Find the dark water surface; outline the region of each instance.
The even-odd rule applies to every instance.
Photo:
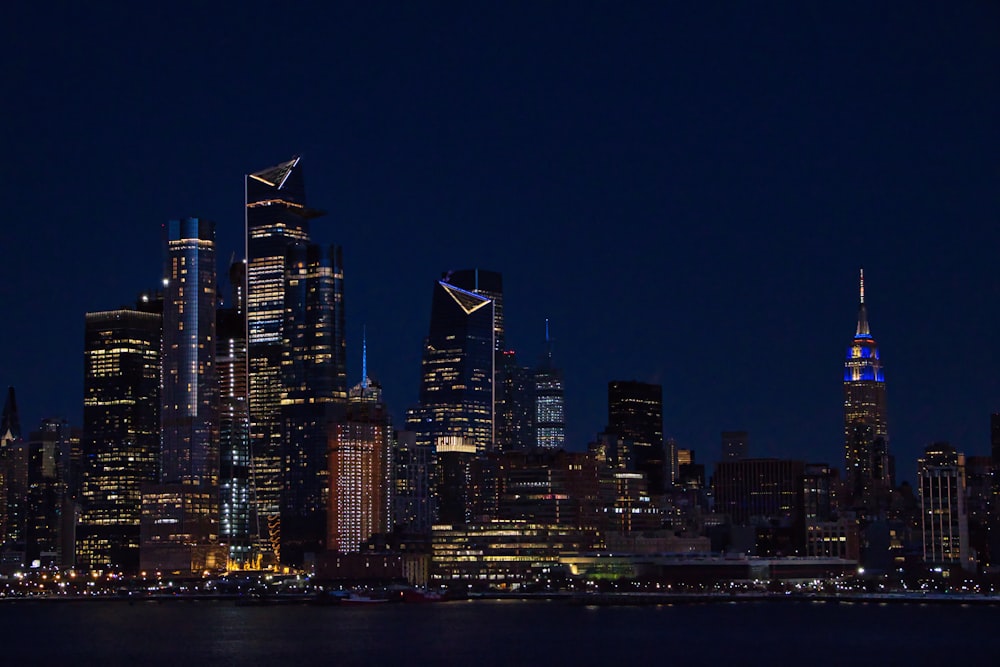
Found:
[[[0,603],[0,665],[170,665],[175,667],[281,665],[465,665],[472,667],[531,665],[590,665],[652,667],[659,665],[923,665],[1000,665],[1000,607],[808,603],[726,603],[639,607],[584,607],[562,602],[470,601],[422,605],[376,605],[369,607],[239,607],[227,602],[87,602],[83,603],[11,602]]]

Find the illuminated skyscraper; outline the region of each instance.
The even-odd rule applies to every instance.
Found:
[[[257,534],[251,527],[250,498],[249,416],[247,398],[247,359],[245,305],[245,284],[246,264],[237,261],[230,266],[231,303],[228,307],[219,309],[217,315],[216,367],[218,372],[220,397],[219,412],[220,434],[220,539],[228,548],[230,561],[235,565],[248,565],[253,559],[251,538]]]
[[[262,535],[260,546],[267,547],[284,562],[298,566],[306,553],[324,548],[328,479],[326,456],[327,424],[342,415],[346,401],[346,350],[344,332],[343,274],[341,250],[336,246],[322,247],[310,244],[309,222],[323,213],[307,208],[300,157],[246,176],[247,300],[250,430],[256,524],[267,524],[267,535]]]
[[[966,498],[965,457],[947,443],[936,443],[926,448],[924,457],[918,460],[918,475],[920,482],[920,498],[921,506],[924,561],[929,564],[951,564],[967,568],[971,565],[968,541],[968,521],[965,504]]]
[[[167,228],[167,273],[164,284],[161,420],[160,484],[143,486],[143,512],[141,524],[140,566],[147,570],[198,571],[224,567],[225,555],[219,552],[219,385],[216,367],[216,307],[215,224],[195,217],[169,221]]]
[[[291,244],[309,242],[309,220],[321,214],[306,207],[303,176],[297,158],[245,176],[247,254],[247,308],[250,432],[256,524],[266,521],[272,528],[271,535],[261,535],[263,546],[280,551],[280,513],[283,461],[280,412],[282,392],[281,364],[283,355],[285,314],[286,256]]]
[[[359,551],[364,542],[375,533],[388,533],[391,503],[390,496],[390,423],[382,398],[380,385],[371,381],[363,369],[363,381],[351,389],[346,416],[333,428],[329,452],[329,517],[327,542],[329,550],[343,553]]]
[[[326,545],[329,492],[328,452],[330,426],[343,417],[347,400],[344,352],[344,322],[342,250],[338,247],[299,243],[290,246],[287,256],[286,314],[281,378],[283,385],[280,413],[282,425],[283,483],[280,508],[281,524],[281,563],[299,566],[306,562],[306,555],[325,551]]]
[[[138,572],[141,504],[141,484],[159,481],[160,425],[160,371],[162,324],[162,301],[145,297],[134,308],[88,313],[85,317],[84,357],[84,406],[83,410],[81,516],[77,531],[77,566],[83,570],[111,566]]]
[[[662,406],[662,385],[633,381],[613,381],[608,383],[608,420],[607,433],[616,435],[629,443],[634,469],[645,474],[650,494],[663,494],[665,487],[666,464],[664,458]]]
[[[192,486],[217,486],[219,471],[218,408],[219,390],[215,365],[216,353],[216,300],[215,223],[193,218],[168,222],[168,274],[165,281],[161,431],[161,478],[164,483],[176,483]]]
[[[417,433],[417,445],[426,444],[436,447],[439,439],[448,438],[448,442],[467,449],[474,453],[482,453],[491,448],[494,437],[494,371],[498,336],[502,336],[502,321],[497,323],[498,302],[502,301],[502,280],[499,273],[475,269],[448,273],[434,286],[430,328],[424,347],[419,407],[410,413],[409,428]]]
[[[546,319],[544,350],[540,364],[535,373],[535,426],[537,446],[544,449],[559,449],[565,447],[564,391],[562,373],[553,363],[553,342],[549,334],[549,323]]]
[[[844,420],[846,489],[849,507],[865,511],[870,514],[877,514],[887,507],[889,494],[892,487],[886,418],[885,379],[878,348],[870,330],[864,296],[863,270],[860,279],[860,301],[857,328],[853,341],[847,349],[844,376]]]

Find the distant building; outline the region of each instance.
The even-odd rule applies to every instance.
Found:
[[[408,429],[416,432],[418,445],[435,447],[443,437],[450,443],[461,437],[463,447],[471,447],[477,454],[492,449],[494,438],[494,380],[498,346],[502,344],[502,279],[499,273],[477,269],[448,272],[434,285],[429,332],[425,341],[418,407],[409,412]]]
[[[802,483],[805,466],[801,461],[773,459],[745,459],[740,461],[721,461],[716,466],[712,484],[715,501],[715,511],[729,515],[734,525],[754,525],[763,521],[782,521],[792,526],[803,519],[803,504]]]
[[[749,454],[749,437],[747,431],[723,431],[721,434],[721,461],[740,460],[747,458]]]
[[[84,570],[110,567],[130,572],[139,571],[141,485],[159,481],[161,373],[162,300],[144,295],[134,308],[87,313],[85,317],[84,353],[84,391],[82,441],[83,464],[80,496],[81,514],[76,537],[77,567]]]
[[[536,415],[535,374],[532,368],[519,363],[514,350],[504,350],[498,357],[495,388],[496,394],[496,440],[494,449],[501,453],[512,451],[531,449],[537,445],[536,426]]]
[[[536,446],[545,449],[559,449],[565,447],[565,414],[563,376],[561,370],[556,367],[553,360],[553,342],[549,334],[549,323],[546,319],[544,351],[539,365],[535,372],[534,396],[535,400],[535,416]]]
[[[664,455],[662,406],[662,385],[636,381],[613,381],[608,383],[608,424],[606,431],[630,442],[635,469],[645,475],[650,493],[654,495],[662,494],[665,489],[666,462]]]
[[[317,246],[310,241],[310,221],[324,214],[307,206],[301,159],[297,156],[289,161],[246,175],[247,301],[250,437],[254,504],[252,524],[261,526],[257,547],[288,564],[301,566],[305,553],[325,548],[328,481],[326,453],[328,423],[342,416],[346,400],[346,351],[344,321],[342,253],[338,246]]]
[[[370,379],[363,370],[363,381],[350,390],[347,413],[343,420],[333,427],[329,450],[329,477],[330,481],[327,542],[328,550],[343,553],[357,552],[365,542],[375,534],[388,532],[390,528],[391,497],[390,472],[391,461],[389,416],[382,399],[381,387]]]
[[[232,264],[230,268],[231,299],[229,305],[217,310],[216,363],[219,387],[220,477],[220,539],[228,547],[228,559],[236,568],[252,564],[256,554],[254,549],[256,533],[252,526],[250,472],[248,380],[245,307],[246,285],[246,264],[240,261]]]
[[[968,520],[965,503],[966,484],[965,456],[946,443],[934,443],[926,448],[923,458],[918,459],[918,475],[920,483],[921,521],[923,540],[923,556],[925,563],[937,565],[953,565],[968,569],[971,563],[968,540]]]
[[[163,313],[163,367],[160,421],[160,479],[158,484],[144,485],[141,530],[140,568],[147,571],[165,570],[186,572],[225,568],[226,555],[219,542],[219,384],[216,369],[216,280],[214,223],[196,218],[169,221],[167,228],[167,269]]]
[[[889,494],[893,486],[886,416],[885,379],[878,348],[869,328],[862,271],[860,283],[860,301],[856,333],[847,350],[844,374],[844,417],[846,500],[846,506],[862,510],[869,515],[876,515],[885,511],[889,503]]]
[[[0,423],[0,553],[0,564],[16,567],[24,564],[25,553],[25,533],[27,513],[28,465],[28,451],[27,444],[22,437],[19,413],[14,388],[9,386]]]
[[[392,528],[407,532],[428,532],[433,522],[434,508],[434,498],[431,487],[433,477],[432,472],[432,448],[428,446],[417,446],[416,441],[416,434],[411,431],[399,431],[395,433],[391,460],[392,472],[392,490],[391,494],[392,512]]]
[[[75,504],[72,490],[76,485],[74,463],[79,457],[79,431],[70,428],[64,419],[44,419],[38,430],[31,433],[27,444],[28,454],[28,479],[25,536],[25,563],[29,565],[36,563],[46,566],[69,567],[74,564]]]

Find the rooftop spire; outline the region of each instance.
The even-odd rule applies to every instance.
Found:
[[[21,438],[21,430],[18,410],[15,397],[14,387],[10,386],[8,389],[7,395],[2,414],[0,417],[0,441],[17,440]]]
[[[363,388],[367,388],[369,384],[367,369],[367,358],[366,335],[366,327],[364,324],[363,327],[362,360],[362,379],[361,384]]]
[[[863,267],[860,271],[860,282],[859,280],[860,296],[858,321],[855,338],[871,338],[871,335],[864,298],[864,278]]]

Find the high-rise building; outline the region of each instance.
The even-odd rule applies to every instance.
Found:
[[[419,405],[408,413],[408,429],[416,432],[416,447],[429,447],[433,453],[437,517],[442,520],[460,522],[472,515],[472,460],[495,448],[495,383],[497,358],[502,356],[502,279],[500,273],[473,269],[446,273],[434,286],[429,332],[424,345]]]
[[[0,562],[21,565],[24,561],[26,515],[27,511],[26,501],[28,482],[28,452],[26,442],[22,439],[20,420],[14,388],[9,386],[0,422],[0,549],[3,553],[0,557]]]
[[[85,317],[84,355],[84,406],[83,410],[81,512],[77,533],[77,567],[86,570],[111,566],[131,572],[139,570],[141,484],[159,481],[160,425],[160,373],[162,326],[162,300],[143,296],[134,308],[87,313]]]
[[[73,541],[75,522],[75,505],[71,496],[74,455],[78,453],[79,433],[74,433],[64,419],[44,419],[38,430],[31,433],[28,442],[28,475],[25,563],[46,566],[67,567],[73,564],[74,556]]]
[[[918,475],[920,482],[921,523],[923,538],[923,555],[925,563],[941,565],[956,565],[964,568],[969,567],[968,522],[965,504],[966,481],[965,476],[965,457],[947,443],[934,443],[926,448],[924,455],[918,462]]]
[[[748,431],[723,431],[721,434],[721,461],[736,460],[741,460],[747,458],[749,449],[748,442]]]
[[[662,385],[636,381],[613,381],[608,383],[608,425],[606,431],[630,442],[632,458],[636,470],[643,473],[647,479],[649,493],[655,495],[664,494],[665,486],[666,465],[664,453],[662,406]]]
[[[196,218],[169,221],[167,228],[167,273],[164,282],[162,382],[160,437],[160,480],[158,484],[143,486],[140,565],[144,570],[169,570],[192,571],[221,568],[225,565],[225,554],[219,550],[219,384],[216,369],[216,304],[215,223]]]
[[[300,565],[305,554],[325,547],[327,482],[326,431],[329,420],[342,416],[346,398],[346,349],[344,331],[343,276],[341,250],[335,246],[322,247],[311,244],[309,222],[324,213],[307,207],[299,157],[246,176],[247,292],[250,434],[254,487],[252,495],[256,516],[253,523],[267,526],[267,535],[261,535],[259,545],[289,564]]]
[[[363,381],[350,390],[346,416],[333,429],[329,452],[329,523],[327,543],[330,551],[346,553],[359,551],[364,542],[375,534],[388,532],[391,503],[389,417],[382,400],[381,388],[363,372]]]
[[[549,334],[549,323],[546,319],[546,326],[543,355],[535,374],[535,426],[537,446],[544,449],[559,449],[565,446],[564,390],[562,372],[553,363],[553,342]]]
[[[220,539],[228,548],[228,558],[233,567],[244,567],[257,565],[253,539],[257,532],[251,524],[251,506],[249,432],[248,388],[245,304],[246,264],[236,261],[230,268],[231,301],[228,306],[217,310],[217,326],[216,365],[219,382],[220,479]]]
[[[536,421],[535,372],[531,367],[520,365],[514,350],[506,350],[498,358],[498,363],[495,386],[496,424],[495,428],[496,438],[494,449],[499,453],[530,449],[536,446]]]
[[[844,376],[845,480],[848,506],[871,515],[879,514],[886,509],[893,484],[890,460],[886,417],[885,378],[878,348],[870,330],[865,299],[863,270],[860,279],[860,302],[856,332],[853,340],[847,349]]]
[[[284,331],[281,408],[281,439],[283,451],[283,482],[280,507],[281,525],[281,562],[297,566],[303,565],[308,555],[326,550],[327,518],[330,485],[327,459],[330,426],[342,419],[347,401],[344,324],[342,251],[339,247],[297,243],[290,246],[287,254],[286,315]]]
[[[261,547],[275,553],[280,551],[280,509],[283,480],[284,453],[281,444],[281,426],[280,409],[283,389],[281,371],[284,348],[286,277],[286,258],[291,245],[309,242],[309,220],[322,214],[306,207],[303,176],[298,157],[283,163],[245,176],[247,283],[247,335],[248,341],[250,433],[255,524],[268,524],[269,534],[259,535]]]
[[[391,458],[392,474],[392,528],[415,534],[429,531],[433,522],[434,508],[432,450],[430,446],[418,446],[415,433],[411,431],[397,431],[394,436],[393,453]]]

